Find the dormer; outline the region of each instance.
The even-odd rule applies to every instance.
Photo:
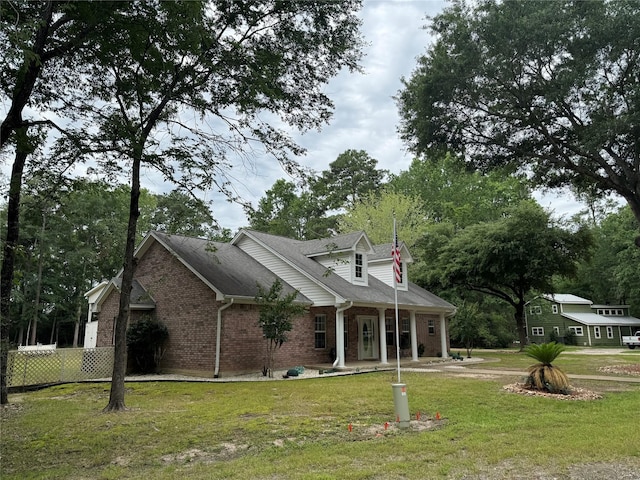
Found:
[[[377,245],[374,247],[375,253],[369,256],[369,274],[390,286],[394,288],[394,275],[392,251],[393,244],[389,243],[387,244]],[[405,244],[399,244],[401,263],[400,262],[401,280],[397,286],[398,290],[408,291],[409,278],[408,280],[408,264],[412,263],[413,259],[410,254]]]
[[[357,232],[352,234],[338,236],[327,239],[315,240],[305,242],[305,255],[323,265],[329,271],[336,274],[355,285],[368,286],[369,264],[369,256],[374,254],[374,249],[370,241],[364,232]]]

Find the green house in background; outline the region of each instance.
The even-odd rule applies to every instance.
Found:
[[[594,305],[590,300],[569,294],[544,294],[536,297],[526,304],[525,317],[529,343],[544,343],[555,340],[566,344],[567,337],[572,335],[579,346],[622,346],[622,336],[632,335],[635,331],[640,330],[640,319],[629,316],[629,305]]]

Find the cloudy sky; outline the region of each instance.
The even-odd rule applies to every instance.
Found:
[[[378,168],[388,170],[394,173],[408,169],[412,158],[406,151],[396,132],[399,121],[398,113],[393,97],[401,87],[401,76],[409,77],[416,65],[416,58],[424,52],[430,41],[428,33],[423,27],[427,24],[426,16],[434,15],[441,11],[447,3],[443,0],[366,0],[359,16],[363,19],[362,30],[367,44],[362,62],[364,73],[352,73],[345,71],[330,81],[324,90],[335,104],[334,117],[320,132],[312,131],[302,135],[293,135],[297,142],[307,149],[307,155],[298,159],[299,163],[318,172],[325,170],[340,154],[349,149],[363,150],[378,161]],[[291,180],[271,157],[257,158],[254,169],[249,170],[239,167],[233,171],[234,185],[239,195],[257,205],[258,201],[279,177]],[[212,207],[214,216],[222,227],[229,228],[233,231],[248,224],[247,220],[241,207],[226,202],[214,192],[208,192],[205,199],[213,201]],[[163,190],[167,187],[157,183],[155,175],[151,173],[146,177],[147,187],[153,190]]]
[[[446,0],[366,0],[359,14],[363,21],[362,30],[367,44],[362,62],[363,73],[344,72],[329,81],[324,90],[335,104],[334,117],[320,132],[313,131],[302,135],[293,135],[299,144],[307,149],[307,155],[298,159],[302,166],[321,172],[342,153],[348,149],[363,150],[378,161],[378,167],[396,173],[408,169],[412,158],[396,134],[399,118],[393,97],[401,89],[401,78],[410,76],[416,65],[416,58],[425,52],[431,41],[428,31],[424,28],[428,23],[427,17],[439,13],[446,5]],[[240,196],[255,206],[268,189],[280,178],[291,180],[272,157],[258,157],[252,168],[247,169],[240,165],[233,170],[234,187]],[[235,230],[249,224],[241,207],[230,203],[214,191],[204,192],[204,200],[211,201],[214,216],[222,227]],[[559,215],[575,212],[577,205],[566,197],[546,196],[538,198],[542,205],[553,210]],[[154,192],[166,192],[174,187],[163,182],[159,173],[147,170],[142,177],[143,186]],[[6,176],[10,166],[3,164],[2,169]]]
[[[416,65],[416,58],[424,53],[431,40],[428,31],[423,28],[428,22],[427,16],[438,14],[446,5],[446,0],[366,0],[360,14],[363,21],[362,29],[367,43],[363,60],[364,73],[343,72],[328,83],[325,91],[335,103],[334,115],[330,123],[319,132],[310,132],[304,135],[294,135],[298,142],[307,149],[307,155],[298,159],[301,164],[318,172],[326,169],[340,154],[349,149],[363,150],[378,161],[378,167],[396,173],[408,169],[412,158],[397,135],[398,113],[393,97],[401,87],[401,78],[410,76]],[[258,201],[279,177],[291,180],[271,158],[257,158],[255,168],[248,171],[241,167],[233,172],[238,193],[256,206]],[[204,195],[212,202],[213,213],[220,225],[233,231],[248,224],[242,208],[226,202],[213,191]],[[577,207],[565,197],[547,196],[540,198],[541,203],[561,215],[573,212]],[[148,188],[155,190],[164,188],[148,177]]]

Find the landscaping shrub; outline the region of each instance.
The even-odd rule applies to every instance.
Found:
[[[130,325],[127,331],[127,344],[129,357],[132,361],[130,365],[133,371],[137,373],[154,373],[157,368],[164,353],[164,345],[169,335],[167,327],[163,324],[152,319],[142,319]]]

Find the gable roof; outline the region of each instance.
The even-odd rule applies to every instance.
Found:
[[[392,261],[392,251],[393,243],[386,243],[384,244],[375,245],[373,254],[369,256],[369,262]],[[412,263],[413,259],[409,251],[404,242],[399,242],[399,248],[402,262],[407,263]]]
[[[317,250],[317,244],[330,242],[334,239],[315,240],[307,242],[269,234],[253,230],[242,229],[231,243],[238,244],[244,235],[257,242],[314,282],[322,288],[347,302],[351,302],[355,305],[373,305],[387,308],[395,303],[394,289],[372,275],[368,276],[368,285],[356,285],[351,283],[308,256],[309,251]],[[398,291],[398,304],[400,308],[419,310],[441,311],[455,313],[455,307],[451,304],[422,288],[409,282],[409,287],[407,291]],[[348,237],[348,242],[355,241],[356,237],[348,236],[339,237]],[[388,253],[389,259],[391,251],[389,243]]]
[[[215,292],[219,301],[227,297],[254,299],[258,292],[258,284],[268,288],[278,277],[246,253],[229,243],[213,242],[206,239],[167,234],[158,232],[151,232],[137,251],[142,251],[146,241],[156,241],[162,245]],[[293,293],[295,289],[283,281],[283,294]],[[303,295],[298,293],[297,301],[303,303],[312,303]]]
[[[130,300],[130,309],[145,310],[153,310],[156,306],[155,301],[138,280],[133,279]],[[120,291],[122,281],[121,277],[116,277],[108,282],[102,282],[87,293],[97,293],[98,287],[102,289],[95,300],[96,310],[99,311],[103,302],[113,290]]]
[[[334,236],[334,237],[304,241],[299,241],[300,252],[309,257],[321,255],[341,253],[347,251],[355,251],[358,244],[362,241],[367,245],[367,249],[369,253],[373,253],[373,247],[365,232],[360,231],[348,234]]]
[[[540,296],[547,300],[558,303],[563,304],[580,304],[591,305],[592,301],[575,295],[569,294],[544,294]]]

